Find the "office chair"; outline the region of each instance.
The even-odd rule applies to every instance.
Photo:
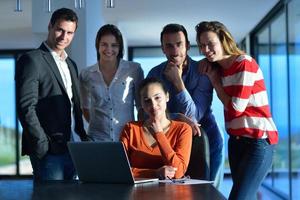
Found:
[[[209,180],[210,176],[210,165],[209,144],[207,135],[203,128],[201,128],[201,137],[197,136],[193,136],[192,146],[190,160],[187,171],[186,170],[186,175],[190,176],[190,178],[196,179],[200,179]]]

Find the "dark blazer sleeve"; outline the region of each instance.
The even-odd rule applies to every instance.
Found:
[[[23,129],[23,137],[26,137],[26,140],[31,142],[27,145],[32,149],[34,154],[41,158],[45,155],[48,150],[48,139],[39,121],[36,111],[36,107],[38,102],[39,94],[39,63],[39,58],[42,55],[23,54],[25,55],[21,56],[17,62],[15,78],[16,82],[17,110],[18,116],[22,125]],[[35,54],[39,54],[37,51]]]

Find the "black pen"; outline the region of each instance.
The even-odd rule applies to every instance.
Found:
[[[167,176],[167,178],[171,181],[173,182],[171,183],[185,183],[185,181],[184,180],[180,180],[172,179],[171,178]]]

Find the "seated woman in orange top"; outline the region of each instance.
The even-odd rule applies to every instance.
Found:
[[[142,107],[144,111],[148,116],[148,119],[144,121],[130,122],[126,124],[121,134],[120,141],[122,141],[126,149],[132,169],[134,177],[138,177],[179,178],[183,177],[187,169],[190,157],[192,140],[192,130],[190,126],[183,122],[175,121],[167,119],[166,109],[169,98],[169,95],[162,83],[157,78],[147,78],[140,83],[139,94]]]

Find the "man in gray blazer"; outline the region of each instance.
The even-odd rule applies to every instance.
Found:
[[[82,115],[80,107],[80,102],[78,82],[78,74],[76,64],[70,59],[64,49],[70,45],[77,27],[78,18],[75,12],[66,8],[62,8],[55,11],[52,16],[48,26],[48,36],[46,41],[37,49],[26,53],[18,59],[15,76],[17,97],[17,112],[23,128],[22,143],[22,155],[29,155],[33,169],[34,181],[49,180],[67,180],[72,179],[75,175],[75,170],[67,148],[67,142],[72,140],[72,133],[78,134],[82,140],[87,140],[87,136],[83,126]]]

